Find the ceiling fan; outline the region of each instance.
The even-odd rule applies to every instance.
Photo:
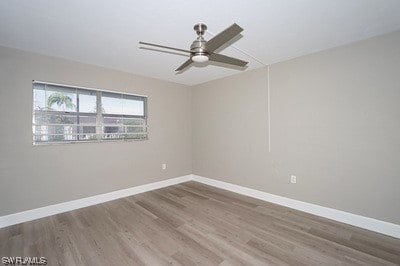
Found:
[[[182,49],[171,47],[155,44],[144,42],[139,42],[139,44],[153,46],[161,48],[169,49],[189,53],[191,57],[174,71],[182,71],[189,66],[194,62],[201,62],[212,61],[242,67],[246,66],[248,62],[238,59],[230,57],[220,54],[213,52],[222,46],[239,34],[243,29],[235,23],[223,31],[218,34],[208,41],[205,40],[203,36],[207,28],[206,24],[199,23],[194,26],[194,30],[195,30],[198,36],[196,40],[192,44],[189,50]]]

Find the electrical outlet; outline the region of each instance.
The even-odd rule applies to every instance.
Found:
[[[297,181],[297,179],[295,175],[291,175],[290,178],[290,182],[292,183],[296,183]]]
[[[166,170],[167,166],[166,162],[165,164],[164,162],[162,165],[162,170]]]

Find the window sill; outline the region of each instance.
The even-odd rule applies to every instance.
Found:
[[[32,146],[49,146],[70,145],[88,144],[97,143],[118,143],[131,142],[135,142],[140,141],[138,142],[146,141],[149,139],[147,138],[143,139],[121,139],[103,140],[83,141],[74,141],[54,142],[48,142],[36,143],[32,143]]]

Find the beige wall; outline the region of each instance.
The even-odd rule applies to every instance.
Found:
[[[400,32],[391,34],[272,65],[270,69],[271,121],[271,153],[268,152],[267,81],[267,72],[264,68],[196,86],[193,91],[193,170],[195,174],[241,185],[299,200],[400,224],[400,162]],[[298,184],[288,184],[291,173],[297,175]]]
[[[0,133],[0,216],[21,211],[94,195],[170,178],[191,174],[192,169],[191,154],[191,91],[189,87],[102,68],[0,47]],[[32,83],[33,79],[53,82],[148,95],[148,102],[150,133],[148,141],[79,144],[44,146],[32,146]],[[167,163],[167,171],[160,170],[163,162]]]
[[[21,211],[193,173],[320,205],[400,224],[400,213],[397,206],[400,201],[400,163],[400,32],[329,50],[273,65],[270,69],[271,107],[271,153],[268,152],[268,140],[267,69],[263,68],[203,84],[192,88],[185,86],[64,60],[0,47],[0,133],[0,216]],[[143,141],[43,146],[32,146],[31,120],[32,110],[32,79],[149,95],[150,140]],[[298,175],[298,184],[289,184],[290,174]],[[160,170],[163,162],[169,164],[166,171]]]

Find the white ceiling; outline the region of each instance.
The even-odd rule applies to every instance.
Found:
[[[175,69],[188,58],[184,56],[139,49],[138,41],[152,42],[180,48],[187,49],[196,36],[192,26],[199,22],[207,23],[209,31],[215,34],[236,22],[243,28],[242,37],[234,42],[234,46],[256,58],[266,65],[400,29],[400,0],[222,0],[204,0],[200,1],[180,0],[157,1],[109,0],[5,0],[0,2],[0,45],[31,51],[125,71],[137,74],[190,85],[197,84],[244,71],[211,65],[206,67],[194,66],[181,74],[175,74]],[[229,46],[220,53],[250,61],[247,70],[263,66],[259,62]],[[206,38],[210,39],[212,35],[206,33]]]

